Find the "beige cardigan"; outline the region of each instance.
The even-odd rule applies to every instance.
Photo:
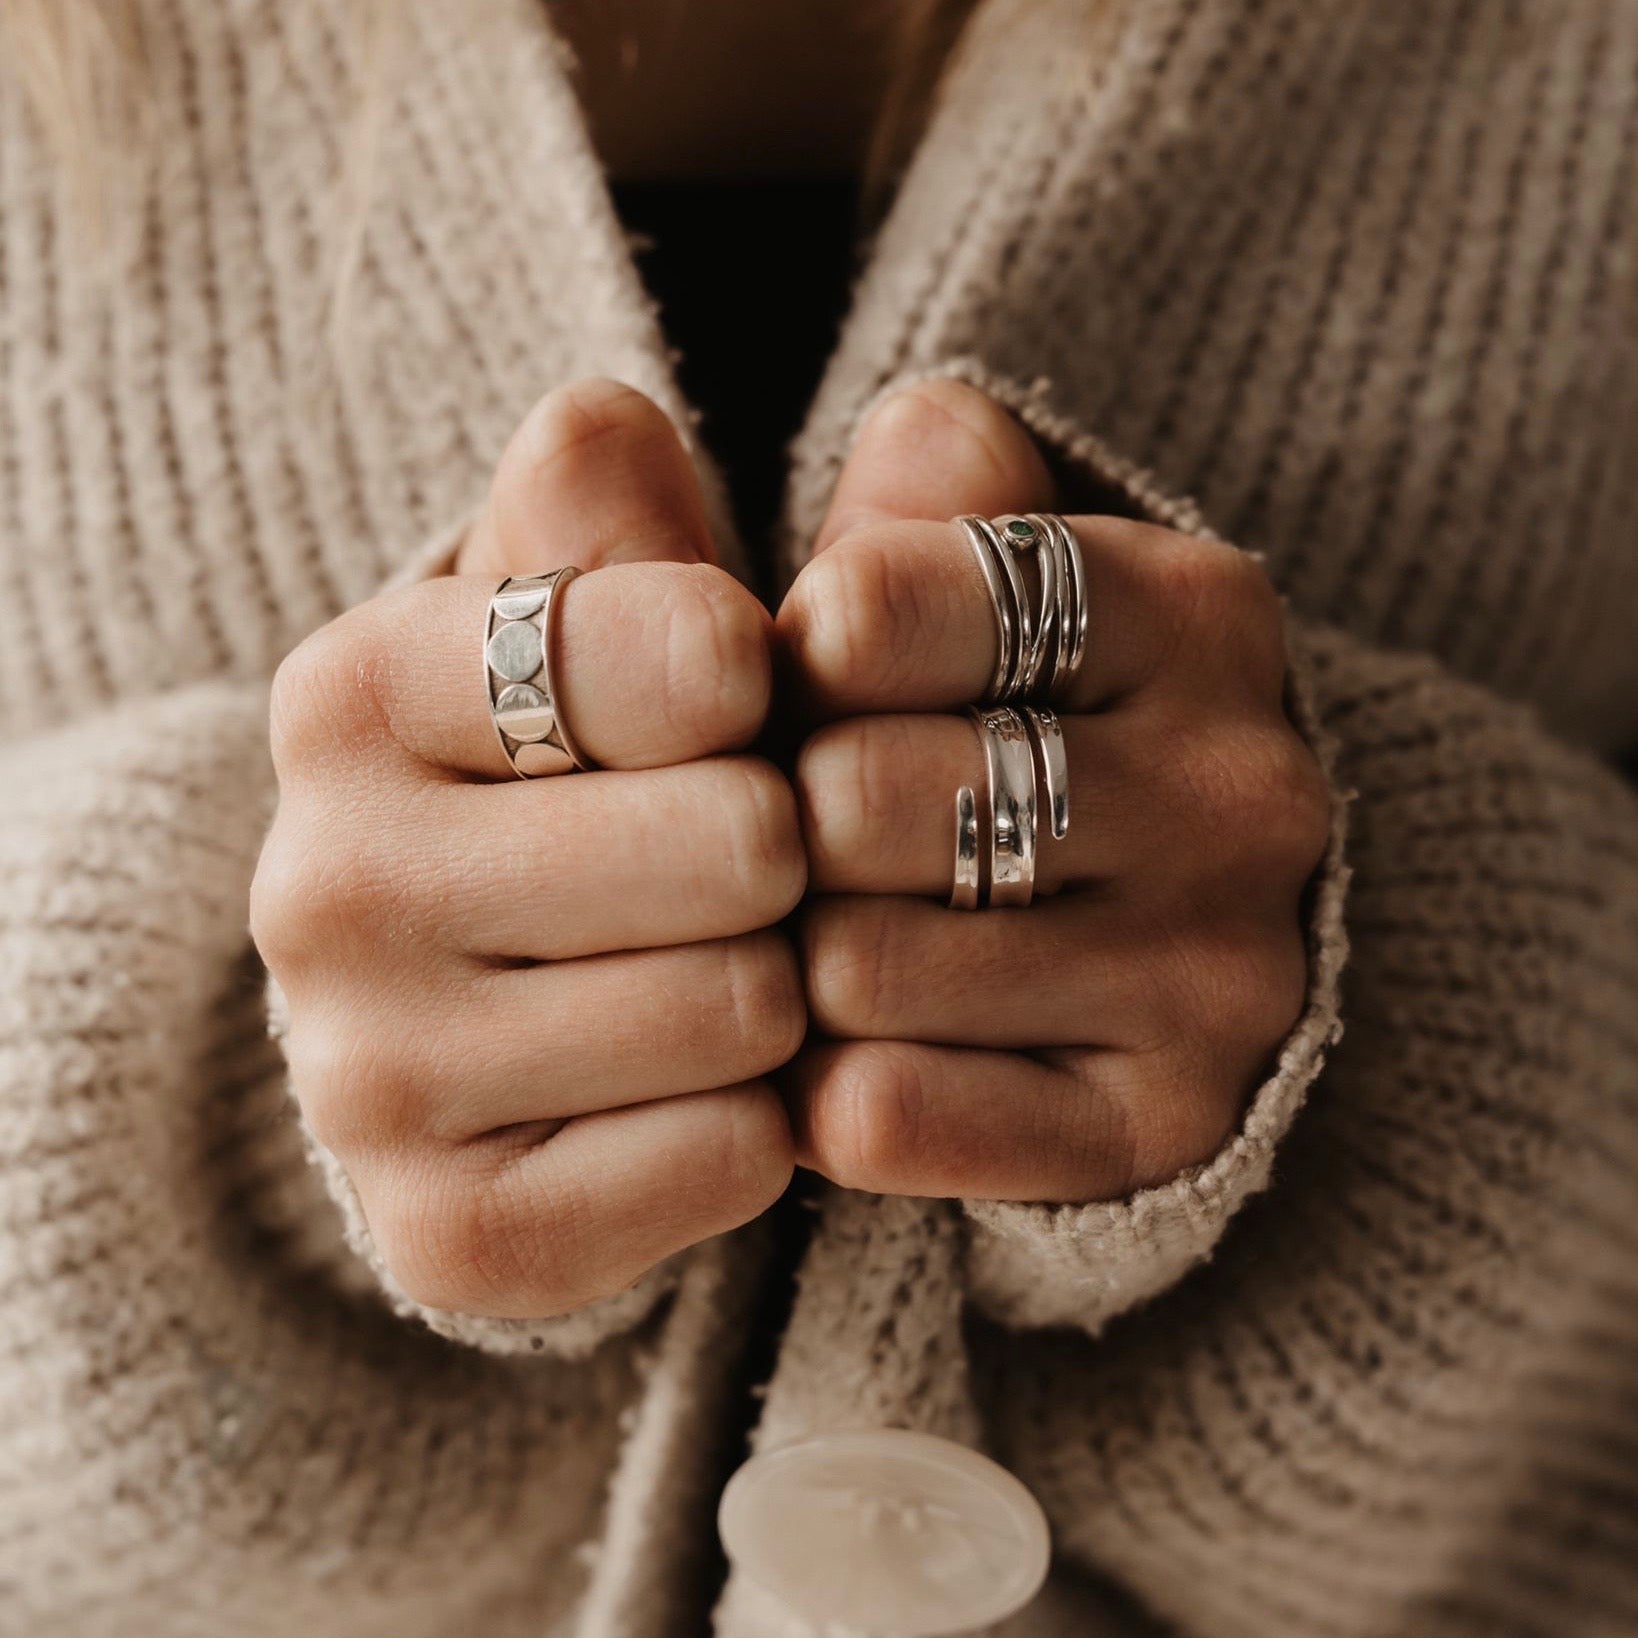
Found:
[[[1388,6],[1345,0],[988,0],[873,256],[791,466],[787,544],[798,559],[862,410],[890,382],[956,369],[1012,403],[1058,459],[1077,502],[1124,508],[1260,550],[1289,599],[1311,733],[1352,803],[1343,1040],[1335,1046],[1344,869],[1334,849],[1315,893],[1310,1007],[1235,1138],[1210,1165],[1128,1200],[1081,1208],[914,1201],[827,1190],[760,1415],[733,1392],[736,1339],[761,1283],[766,1236],[758,1224],[685,1253],[625,1297],[553,1323],[488,1325],[393,1313],[302,1153],[245,928],[246,888],[273,797],[264,736],[265,680],[295,640],[395,575],[423,573],[475,502],[513,421],[544,388],[589,371],[625,377],[688,421],[537,0],[398,0],[406,25],[341,359],[326,353],[326,228],[352,74],[338,0],[148,0],[159,152],[110,280],[85,255],[14,86],[0,101],[0,1629],[48,1638],[451,1638],[814,1638],[731,1579],[714,1613],[712,1510],[741,1424],[764,1446],[813,1428],[905,1424],[983,1443],[1040,1497],[1056,1537],[1054,1577],[1013,1638],[1171,1631],[1214,1638],[1632,1634],[1638,1627],[1638,800],[1599,760],[1638,743],[1638,8],[1622,0]]]

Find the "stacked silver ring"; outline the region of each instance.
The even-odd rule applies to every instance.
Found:
[[[1027,907],[1033,899],[1042,809],[1052,838],[1061,842],[1068,830],[1068,769],[1062,725],[1046,701],[1066,693],[1084,662],[1088,623],[1085,574],[1078,541],[1064,519],[1047,513],[985,519],[969,515],[956,519],[974,547],[990,596],[998,632],[998,658],[984,704],[969,710],[985,754],[986,796],[982,804],[968,785],[956,791],[955,865],[950,907],[966,910]]]
[[[1088,624],[1085,572],[1078,541],[1064,519],[1054,514],[1031,513],[987,519],[969,514],[956,519],[976,553],[997,620],[998,658],[985,698],[987,703],[1046,702],[1063,697],[1084,662]]]
[[[511,769],[521,778],[543,777],[595,767],[578,747],[565,722],[552,666],[559,590],[581,571],[570,565],[539,577],[511,577],[502,581],[487,605],[484,650],[487,697],[496,733]]]

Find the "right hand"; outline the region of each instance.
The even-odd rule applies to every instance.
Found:
[[[781,1194],[793,1171],[793,1141],[780,1098],[763,1077],[794,1055],[806,1024],[794,950],[774,927],[802,897],[806,865],[790,786],[768,762],[738,752],[760,731],[770,700],[769,616],[747,591],[716,566],[693,468],[669,420],[640,393],[605,382],[582,382],[544,398],[512,440],[454,574],[377,597],[307,638],[274,679],[271,733],[281,801],[252,886],[252,934],[290,1005],[286,1049],[295,1091],[314,1136],[347,1167],[383,1260],[407,1296],[430,1307],[505,1318],[548,1318],[627,1288],[670,1253],[757,1216]],[[538,573],[570,562],[596,569],[563,588],[555,656],[565,715],[599,771],[523,781],[511,777],[488,717],[479,652],[486,600],[502,575]]]

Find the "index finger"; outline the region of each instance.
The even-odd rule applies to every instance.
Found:
[[[723,571],[705,564],[657,563],[613,564],[560,585],[552,653],[558,707],[587,757],[602,768],[650,768],[682,763],[741,748],[757,736],[767,712],[771,682],[769,617],[753,596]],[[490,715],[484,666],[486,615],[496,581],[479,576],[444,576],[378,596],[307,639],[285,663],[275,684],[275,753],[317,761],[370,761],[384,752],[470,779],[512,778]]]
[[[994,609],[977,558],[963,530],[955,523],[914,520],[875,524],[843,535],[802,569],[777,616],[776,633],[813,713],[821,719],[880,712],[953,711],[983,698],[996,664],[999,640]],[[1085,515],[1065,518],[1080,543],[1088,589],[1088,637],[1085,663],[1058,704],[1069,713],[1100,709],[1149,686],[1278,697],[1285,671],[1275,595],[1254,560],[1234,548],[1125,518]],[[1186,652],[1188,665],[1171,664]]]

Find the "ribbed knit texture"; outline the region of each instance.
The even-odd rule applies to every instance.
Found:
[[[1135,1637],[1154,1619],[1191,1638],[1553,1638],[1638,1631],[1638,1029],[1638,799],[1596,760],[1637,743],[1638,10],[1614,0],[1387,7],[1349,0],[988,0],[885,229],[793,462],[784,557],[798,561],[861,414],[888,383],[953,369],[1011,403],[1058,462],[1071,503],[1114,505],[1259,550],[1290,601],[1304,725],[1350,802],[1347,866],[1334,851],[1314,893],[1310,1010],[1222,1156],[1156,1191],[1089,1209],[889,1200],[827,1190],[754,1441],[863,1420],[984,1441],[1042,1498],[1059,1550],[1052,1584],[1006,1638]],[[583,372],[621,375],[690,423],[534,0],[407,1],[343,361],[326,355],[330,203],[355,79],[339,0],[149,0],[157,165],[110,278],[83,253],[14,87],[0,96],[0,1623],[60,1638],[539,1634],[578,1638],[815,1638],[733,1577],[709,1618],[712,1488],[747,1410],[731,1389],[744,1313],[765,1275],[755,1227],[678,1259],[675,1296],[532,1358],[467,1350],[393,1314],[302,1153],[245,931],[245,889],[274,795],[264,746],[265,679],[294,640],[418,561],[473,506],[512,424],[541,391]]]

